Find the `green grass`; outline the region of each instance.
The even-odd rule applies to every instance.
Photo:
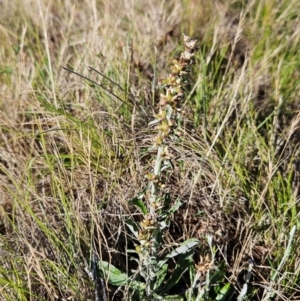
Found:
[[[241,290],[247,284],[244,300],[300,300],[299,275],[300,271],[299,236],[299,102],[300,88],[299,75],[300,5],[297,0],[287,1],[196,1],[192,0],[152,1],[52,1],[49,6],[42,1],[15,1],[3,3],[0,12],[0,283],[0,300],[103,300],[96,296],[93,278],[87,273],[92,271],[93,253],[99,260],[98,268],[108,262],[116,268],[115,273],[131,282],[117,282],[113,273],[101,270],[108,300],[142,300],[145,280],[138,268],[142,266],[135,251],[140,242],[130,230],[130,225],[140,227],[145,216],[140,211],[150,206],[146,198],[137,199],[146,189],[155,158],[152,148],[155,129],[148,126],[157,112],[160,92],[157,82],[168,74],[172,59],[183,51],[182,32],[196,39],[199,48],[185,86],[180,140],[168,142],[174,158],[174,171],[166,173],[168,189],[162,196],[172,213],[166,220],[168,227],[163,231],[156,260],[160,262],[186,241],[198,242],[193,251],[184,249],[180,255],[172,257],[156,276],[162,282],[155,292],[167,297],[178,295],[184,300],[237,300],[242,297]],[[98,86],[66,71],[64,66],[90,78],[114,93],[117,97]],[[121,88],[88,68],[96,68],[122,87]],[[177,275],[178,283],[168,290]],[[251,270],[250,257],[255,263]]]

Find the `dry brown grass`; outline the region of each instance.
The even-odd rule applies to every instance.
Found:
[[[254,273],[252,300],[260,300],[270,277],[270,271],[283,255],[291,225],[297,224],[299,216],[297,168],[299,138],[299,63],[297,51],[300,36],[299,17],[295,12],[300,10],[297,0],[286,3],[271,1],[277,10],[270,4],[252,0],[241,11],[242,1],[142,0],[79,1],[3,0],[0,4],[0,148],[0,293],[0,300],[94,300],[93,284],[83,268],[88,267],[92,245],[100,258],[111,262],[128,273],[134,266],[129,260],[128,248],[134,248],[124,222],[128,217],[139,221],[142,217],[127,203],[146,185],[145,176],[151,167],[150,156],[145,150],[152,145],[151,132],[147,126],[155,111],[157,80],[168,72],[169,59],[180,53],[182,31],[199,39],[201,48],[194,74],[196,84],[189,86],[182,143],[173,150],[184,162],[176,167],[172,179],[171,199],[180,198],[184,204],[174,216],[170,228],[163,238],[162,254],[186,238],[197,237],[201,242],[195,263],[207,254],[206,233],[213,233],[218,252],[218,262],[226,261],[226,278],[239,291],[243,282],[243,270],[249,256],[259,264]],[[293,255],[276,286],[278,300],[296,300],[299,296],[299,237],[297,233]],[[68,67],[99,82],[127,103],[123,103],[103,90],[91,85],[61,67]],[[96,68],[123,87],[125,92],[90,70],[89,66]],[[204,97],[210,100],[204,109],[198,101]]]

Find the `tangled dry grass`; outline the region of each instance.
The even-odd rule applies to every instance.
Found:
[[[161,254],[167,253],[186,239],[197,238],[200,242],[193,258],[195,269],[201,272],[203,283],[207,271],[219,269],[224,274],[214,286],[221,287],[229,282],[232,291],[221,300],[236,300],[242,290],[249,261],[255,262],[246,300],[299,300],[299,168],[299,73],[300,5],[297,0],[282,1],[180,0],[81,1],[3,0],[0,4],[0,234],[0,300],[95,300],[94,282],[88,276],[91,252],[129,274],[136,266],[128,252],[136,243],[126,227],[126,220],[142,221],[142,216],[129,202],[148,184],[145,175],[151,171],[152,130],[148,126],[156,111],[159,93],[158,81],[168,74],[170,60],[181,52],[182,32],[197,38],[200,47],[185,93],[182,124],[182,136],[179,144],[171,148],[172,155],[181,159],[170,180],[170,200],[180,199],[182,206],[172,216],[170,226],[164,234]],[[126,290],[119,290],[106,283],[109,300],[126,300]],[[188,275],[184,275],[173,293],[183,293],[190,285]],[[212,268],[207,237],[212,234],[216,257]],[[62,68],[67,67],[97,82],[109,92]],[[297,227],[289,254],[285,253],[293,226]],[[92,71],[90,67],[99,70],[117,84]],[[212,292],[208,300],[213,300],[219,292]],[[172,275],[172,264],[168,273]]]

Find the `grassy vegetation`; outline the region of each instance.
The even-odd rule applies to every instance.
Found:
[[[264,300],[300,300],[299,176],[300,172],[300,76],[300,2],[296,0],[227,0],[81,1],[6,0],[0,3],[0,276],[0,300]],[[187,74],[176,74],[177,86],[167,84],[168,75],[176,73],[174,59],[184,52],[183,32],[197,40],[190,64],[182,67]],[[176,104],[162,104],[170,86],[177,90],[178,86]],[[64,67],[90,78],[92,82],[67,71]],[[167,119],[168,129],[161,125]],[[175,114],[176,108],[180,108],[180,114]]]

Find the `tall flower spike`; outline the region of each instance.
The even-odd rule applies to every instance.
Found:
[[[186,77],[189,72],[188,68],[197,50],[196,40],[184,34],[184,50],[179,57],[172,60],[170,66],[170,74],[165,78],[160,80],[161,91],[158,104],[158,112],[155,116],[155,120],[150,122],[148,126],[153,126],[156,131],[156,135],[153,139],[154,147],[157,151],[154,161],[153,172],[147,178],[149,182],[146,203],[149,212],[140,224],[139,236],[140,246],[138,246],[141,268],[146,271],[145,275],[146,279],[146,294],[150,296],[154,284],[153,269],[156,269],[149,262],[149,258],[157,258],[160,237],[163,230],[167,225],[166,220],[161,220],[161,216],[167,216],[167,214],[163,215],[163,211],[165,206],[164,201],[170,188],[167,181],[168,177],[173,170],[174,165],[172,161],[174,157],[170,152],[168,147],[171,140],[178,140],[181,132],[178,130],[181,107],[184,97],[183,88],[187,81]]]
[[[180,117],[179,113],[183,99],[184,99],[183,88],[186,83],[186,76],[189,72],[188,68],[197,50],[196,44],[197,40],[193,39],[183,33],[184,39],[184,50],[179,57],[175,58],[171,61],[170,69],[171,73],[165,78],[160,80],[162,92],[161,92],[158,104],[159,112],[155,115],[156,119],[148,125],[156,125],[155,128],[157,132],[156,138],[153,139],[155,148],[157,146],[157,155],[154,166],[154,174],[159,180],[161,177],[161,167],[164,160],[163,156],[161,155],[170,138],[177,136],[178,130],[178,120]],[[156,202],[157,198],[161,196],[160,190],[156,182],[150,180],[149,187],[150,187],[149,208],[150,213],[155,217],[155,211],[153,208],[152,204]]]

